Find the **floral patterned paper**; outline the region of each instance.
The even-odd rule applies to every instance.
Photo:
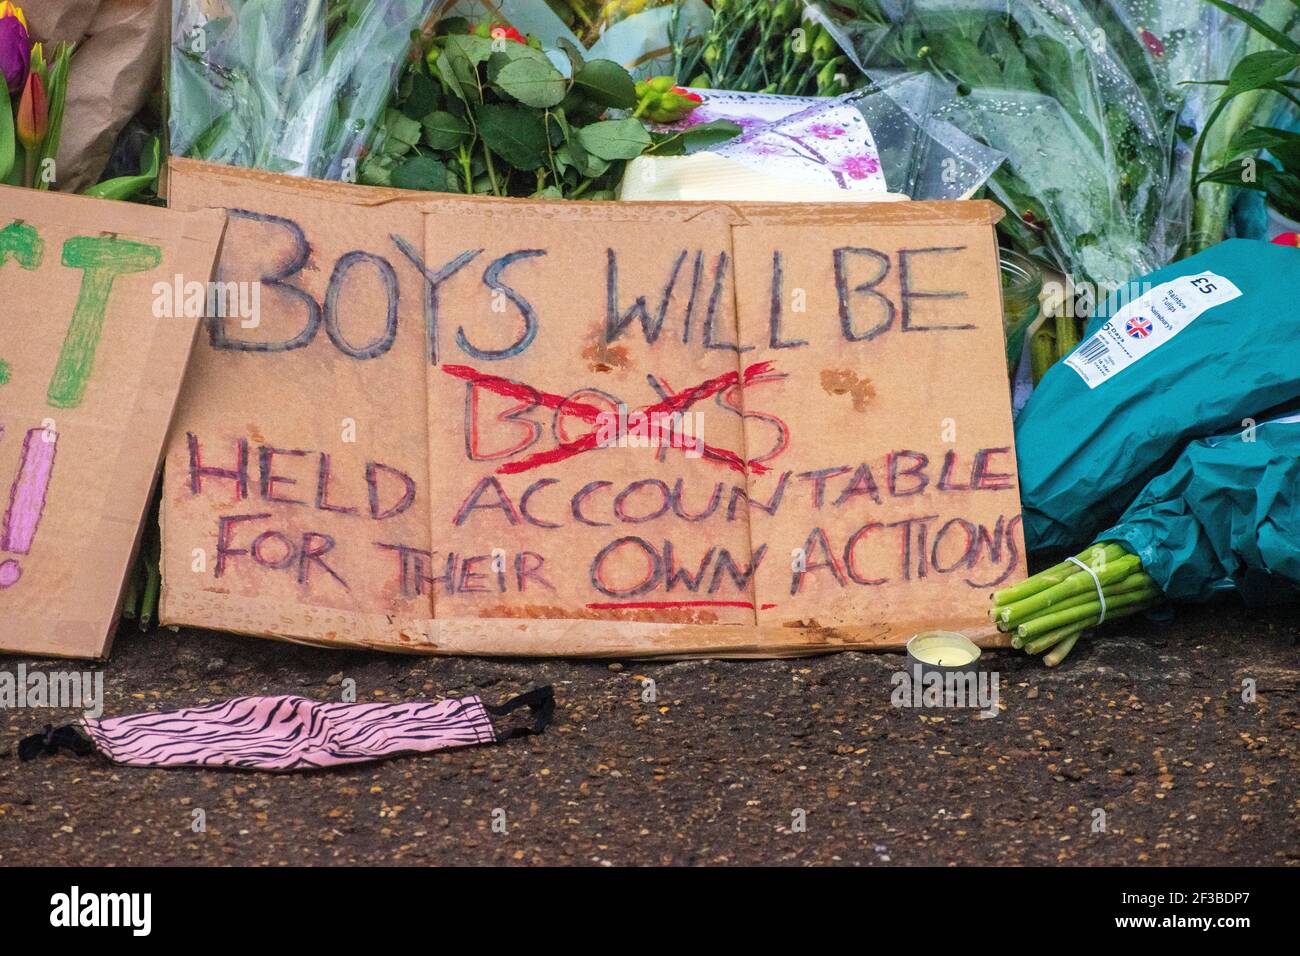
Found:
[[[705,101],[680,127],[724,119],[739,124],[744,132],[734,140],[709,150],[716,154],[751,167],[767,175],[797,180],[801,183],[853,191],[888,192],[875,140],[860,111],[838,98],[804,98],[695,89]]]

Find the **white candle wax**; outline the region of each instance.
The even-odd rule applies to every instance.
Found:
[[[974,663],[980,656],[980,649],[965,636],[954,632],[944,632],[938,631],[919,634],[910,640],[907,647],[912,657],[924,664],[947,667],[963,667]]]

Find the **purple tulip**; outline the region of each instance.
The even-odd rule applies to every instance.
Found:
[[[21,90],[30,67],[30,40],[26,29],[16,17],[2,17],[0,21],[0,70],[3,74],[11,94],[16,94]]]

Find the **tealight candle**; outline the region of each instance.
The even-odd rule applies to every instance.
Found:
[[[944,631],[929,631],[917,634],[907,642],[907,653],[909,669],[913,666],[920,666],[924,670],[938,670],[943,672],[972,669],[982,653],[977,645],[960,633]]]

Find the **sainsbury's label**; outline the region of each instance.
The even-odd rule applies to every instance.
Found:
[[[1197,275],[1185,276],[1157,286],[1118,310],[1113,317],[1066,358],[1065,362],[1093,389],[1165,344],[1206,311],[1240,297],[1242,293],[1230,280],[1211,272],[1204,272]]]

